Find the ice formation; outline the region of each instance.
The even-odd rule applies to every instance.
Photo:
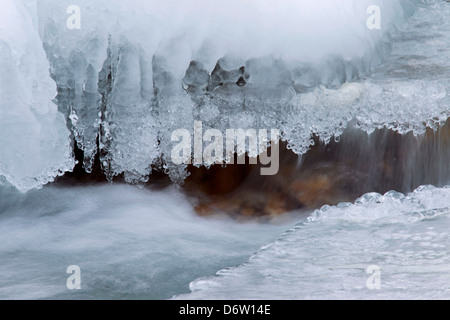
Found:
[[[216,276],[200,278],[190,283],[191,294],[175,296],[176,299],[244,299],[260,300],[269,299],[376,299],[448,299],[450,295],[448,288],[450,259],[448,254],[450,211],[449,204],[450,188],[437,188],[430,186],[422,186],[407,195],[392,191],[385,194],[369,193],[357,199],[355,203],[343,203],[332,207],[327,205],[315,211],[305,222],[301,222],[283,234],[277,240],[262,247],[244,264],[223,269],[217,272]],[[380,268],[381,272],[381,283],[378,289],[372,288],[369,280],[372,273],[368,267]]]
[[[23,2],[11,0],[4,0],[1,4],[2,9],[0,15],[0,63],[1,67],[0,88],[0,182],[11,184],[24,191],[34,187],[39,187],[68,170],[72,169],[74,165],[69,135],[63,115],[57,111],[57,107],[52,100],[56,93],[56,86],[49,74],[49,66],[37,29],[36,4],[32,2]]]
[[[3,8],[0,36],[2,45],[1,62],[8,72],[2,74],[0,118],[2,135],[0,139],[0,176],[23,190],[43,184],[59,173],[70,170],[73,165],[63,114],[73,139],[84,152],[84,169],[89,172],[98,151],[102,168],[109,178],[123,173],[126,181],[136,183],[148,181],[153,166],[163,168],[174,181],[183,181],[187,168],[171,163],[171,133],[180,127],[192,131],[194,120],[202,121],[205,127],[224,131],[229,128],[280,129],[283,138],[296,153],[303,153],[310,147],[312,133],[325,140],[338,136],[351,120],[369,132],[378,126],[388,126],[402,132],[413,130],[417,132],[442,122],[449,116],[448,89],[448,51],[441,51],[441,57],[436,57],[436,51],[448,45],[449,23],[443,20],[438,24],[433,14],[449,8],[441,1],[397,0],[287,0],[282,2],[271,0],[255,1],[157,0],[147,1],[29,0],[20,2],[8,0]],[[367,28],[368,8],[375,4],[381,8],[381,30]],[[410,75],[425,59],[431,75],[410,81]],[[425,16],[430,25],[404,25],[414,11]],[[395,60],[395,54],[413,49],[417,56],[406,61]],[[415,41],[412,49],[408,36],[424,37],[424,41]],[[393,50],[391,63],[382,64]],[[21,99],[8,95],[12,92],[20,93]],[[55,95],[59,113],[51,102]],[[410,32],[397,32],[406,27]]]

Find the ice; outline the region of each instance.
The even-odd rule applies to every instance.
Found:
[[[64,116],[59,112],[52,100],[56,94],[56,87],[49,75],[49,65],[38,34],[35,3],[31,1],[25,3],[9,0],[4,0],[2,4],[2,12],[0,16],[0,61],[1,67],[0,88],[0,176],[4,182],[15,186],[22,191],[26,191],[32,188],[39,187],[67,171],[71,170],[74,165],[70,143],[69,132],[66,127]]]
[[[109,68],[110,73],[114,75],[110,85],[112,89],[108,92],[103,92],[104,102],[102,110],[103,116],[103,132],[101,149],[106,156],[101,156],[100,160],[107,175],[110,179],[114,176],[123,173],[126,181],[131,183],[146,182],[151,171],[151,164],[159,155],[157,142],[156,117],[152,115],[152,105],[141,95],[144,90],[146,66],[142,61],[140,49],[126,41],[115,55],[112,51],[115,49],[110,47],[110,65],[105,64],[104,68]],[[116,56],[118,62],[114,62]]]
[[[273,0],[212,2],[204,0],[182,1],[177,0],[127,1],[77,1],[80,17],[79,26],[69,24],[78,11],[73,9],[71,0],[26,1],[31,20],[39,31],[41,45],[45,50],[48,62],[38,65],[48,80],[46,69],[50,64],[50,74],[57,86],[56,104],[60,113],[64,114],[73,140],[84,153],[84,169],[90,173],[97,152],[103,170],[110,180],[122,173],[126,181],[139,184],[148,180],[153,169],[164,170],[175,182],[182,182],[187,175],[186,165],[175,165],[170,158],[172,148],[171,133],[177,129],[187,129],[193,134],[193,121],[202,121],[205,129],[280,129],[282,138],[294,152],[301,154],[309,149],[313,134],[325,141],[339,136],[350,123],[370,132],[376,128],[386,126],[404,133],[412,130],[415,134],[422,133],[426,126],[434,127],[446,120],[450,113],[448,106],[448,36],[450,27],[444,18],[450,9],[444,1],[394,0],[323,0],[317,1],[291,0],[280,3]],[[7,3],[5,25],[12,39],[6,38],[7,45],[19,40],[39,42],[35,32],[19,35],[21,28],[10,28],[18,21],[11,12],[18,6]],[[381,7],[381,30],[367,28],[368,8],[373,5]],[[49,81],[48,85],[37,93],[45,104],[51,104],[55,84]],[[33,66],[24,64],[22,72],[33,72]],[[58,167],[62,172],[68,170],[68,165]],[[62,140],[63,136],[52,134],[52,138]],[[42,55],[41,48],[32,54]],[[58,156],[66,159],[63,151]]]
[[[339,86],[345,81],[357,78],[379,63],[390,51],[389,33],[395,25],[404,22],[403,13],[409,12],[408,1],[378,1],[384,12],[384,31],[371,32],[366,26],[368,1],[337,1],[324,0],[318,5],[305,1],[287,1],[281,5],[272,1],[249,2],[233,1],[224,3],[196,0],[188,4],[180,1],[152,1],[144,3],[133,1],[125,5],[119,1],[78,1],[83,22],[79,31],[64,28],[67,17],[61,13],[70,5],[70,1],[39,1],[40,22],[42,37],[52,67],[52,75],[59,87],[65,90],[58,100],[59,109],[78,121],[71,121],[76,142],[85,152],[85,170],[90,170],[95,152],[95,139],[99,133],[101,163],[109,179],[124,172],[125,179],[131,182],[146,181],[153,166],[161,166],[176,181],[182,181],[186,174],[184,166],[175,166],[169,157],[172,145],[170,138],[174,129],[183,128],[193,132],[193,120],[201,120],[206,128],[215,128],[223,131],[228,128],[279,128],[285,119],[291,119],[291,102],[295,97],[295,87],[322,85]],[[83,85],[89,75],[93,78],[98,72],[98,91],[103,98],[100,106],[98,96],[91,95],[88,101],[81,99],[84,93]],[[311,131],[307,127],[300,138],[289,133],[293,128],[283,128],[289,143],[301,145],[299,152],[308,149]],[[334,133],[328,127],[321,130],[331,137]],[[78,55],[80,62],[70,58]],[[90,88],[95,89],[95,80]]]
[[[422,186],[412,193],[405,195],[392,191],[383,195],[374,193],[366,194],[354,203],[342,203],[336,206],[325,206],[286,232],[275,241],[263,247],[252,256],[249,261],[237,267],[226,268],[217,272],[216,276],[199,278],[190,284],[191,293],[175,296],[179,299],[273,299],[449,299],[450,268],[448,227],[450,223],[450,188],[437,188],[430,186]],[[380,269],[380,285],[378,289],[370,286],[369,279],[371,275],[369,267]]]
[[[45,23],[39,22],[39,28],[42,41],[50,66],[50,73],[58,88],[58,94],[56,100],[59,109],[68,119],[68,123],[78,147],[84,151],[84,167],[87,172],[91,172],[94,159],[97,152],[97,140],[100,124],[101,104],[102,100],[101,91],[98,87],[99,80],[98,75],[107,57],[108,38],[106,34],[97,31],[99,27],[94,25],[89,31],[89,35],[84,34],[82,29],[71,32],[63,32],[67,30],[66,21],[57,18],[68,18],[67,9],[72,3],[66,2],[64,7],[61,3],[38,1],[37,6],[37,12],[40,18],[45,12]],[[87,20],[89,11],[85,10],[84,16]]]

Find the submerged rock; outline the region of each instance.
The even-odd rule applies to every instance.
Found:
[[[385,193],[390,190],[406,193],[423,184],[444,185],[450,181],[450,127],[448,123],[435,131],[428,129],[424,135],[416,137],[412,134],[401,135],[390,130],[380,129],[369,135],[359,130],[347,129],[338,142],[332,140],[329,144],[322,143],[318,137],[314,138],[316,145],[301,157],[288,150],[286,144],[280,144],[280,170],[275,176],[260,176],[260,165],[250,165],[247,160],[245,165],[212,166],[210,169],[189,167],[190,175],[184,188],[189,195],[197,200],[196,211],[200,216],[222,213],[237,217],[251,217],[274,216],[298,209],[314,209],[326,204],[332,205],[353,200],[367,192]]]
[[[390,190],[407,193],[424,184],[442,186],[450,183],[450,124],[448,120],[446,124],[435,131],[428,129],[424,135],[415,136],[411,133],[403,135],[387,129],[379,129],[370,134],[358,129],[348,128],[339,139],[333,139],[328,143],[321,142],[320,137],[314,137],[314,144],[306,154],[299,156],[289,150],[286,143],[279,143],[280,160],[278,173],[271,176],[260,176],[261,164],[250,164],[247,156],[245,164],[214,165],[209,168],[204,167],[188,166],[189,176],[181,187],[193,204],[197,213],[201,216],[224,214],[240,219],[244,219],[277,216],[290,211],[301,209],[309,210],[321,207],[326,204],[333,205],[343,202],[351,202],[367,192],[377,192],[382,194]],[[86,173],[80,160],[73,172],[57,179],[57,183],[78,184],[105,183],[107,180],[102,170],[97,156],[91,173]],[[164,188],[174,184],[164,172],[155,171],[148,182],[141,185],[150,188]],[[83,152],[76,147],[76,159],[83,160]],[[125,182],[124,177],[118,176],[114,182]]]

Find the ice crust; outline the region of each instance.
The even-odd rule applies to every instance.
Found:
[[[324,206],[313,213],[305,220],[283,234],[277,240],[262,247],[245,263],[235,267],[225,268],[217,272],[215,276],[200,278],[190,283],[191,294],[179,295],[173,298],[198,300],[207,299],[249,299],[253,300],[276,299],[377,299],[448,299],[450,295],[448,284],[450,279],[449,238],[448,233],[450,210],[449,205],[450,187],[436,188],[432,186],[421,186],[411,193],[406,195],[393,191],[384,194],[372,193],[365,194],[353,203],[342,203],[336,206]],[[370,277],[373,273],[369,267],[374,267],[380,269],[380,284],[378,288],[371,287]]]
[[[323,0],[251,1],[159,0],[145,1],[29,0],[20,2],[7,0],[2,14],[1,43],[1,62],[7,68],[18,68],[2,74],[0,118],[2,135],[0,139],[0,174],[10,183],[24,190],[44,184],[55,176],[73,167],[68,132],[64,126],[64,115],[72,138],[84,152],[84,169],[89,172],[98,152],[102,168],[109,178],[122,174],[129,183],[141,183],[147,181],[153,167],[162,168],[174,181],[181,182],[187,176],[186,167],[173,164],[170,157],[172,147],[171,134],[175,129],[188,129],[192,134],[194,120],[203,121],[204,130],[214,128],[223,131],[229,128],[279,129],[293,151],[302,154],[310,147],[312,134],[317,134],[325,141],[340,135],[351,120],[369,132],[380,126],[387,126],[403,133],[412,130],[419,134],[427,126],[435,126],[449,117],[448,92],[448,51],[441,51],[441,58],[436,58],[436,51],[448,44],[449,24],[442,19],[449,7],[440,1],[396,0]],[[410,80],[407,76],[384,69],[385,64],[398,71],[403,69],[395,54],[407,56],[412,48],[428,62],[445,71],[439,75]],[[366,23],[369,16],[367,9],[371,4],[381,7],[382,30],[370,30]],[[74,3],[80,8],[80,29],[69,29],[66,23],[73,13],[66,10]],[[434,23],[432,37],[423,39],[430,31],[429,26],[407,24],[407,19],[415,12],[412,22]],[[32,129],[38,126],[45,129],[38,133]],[[29,153],[18,161],[17,156],[25,152]],[[31,110],[41,110],[38,117]]]

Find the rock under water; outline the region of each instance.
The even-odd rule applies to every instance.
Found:
[[[247,156],[245,164],[214,165],[209,168],[190,165],[188,169],[189,175],[181,188],[191,199],[197,213],[202,216],[223,213],[240,219],[275,216],[297,209],[314,209],[326,204],[332,205],[342,202],[351,202],[367,192],[377,192],[382,194],[390,190],[407,193],[424,184],[442,186],[450,182],[450,164],[447,159],[450,155],[450,126],[448,122],[436,130],[428,129],[424,135],[416,136],[411,133],[403,135],[388,129],[378,129],[369,135],[360,129],[348,128],[339,139],[325,143],[318,137],[314,138],[315,143],[305,155],[299,156],[288,149],[286,143],[279,143],[280,160],[278,173],[272,176],[260,175],[260,164],[250,164]],[[107,182],[106,178],[96,159],[93,172],[87,174],[79,162],[74,171],[57,180],[57,183],[67,184]],[[172,184],[168,176],[162,173],[154,172],[151,179],[144,186],[150,188],[161,188]],[[77,157],[83,159],[83,153],[77,148]],[[119,177],[114,181],[118,183],[125,181]]]

